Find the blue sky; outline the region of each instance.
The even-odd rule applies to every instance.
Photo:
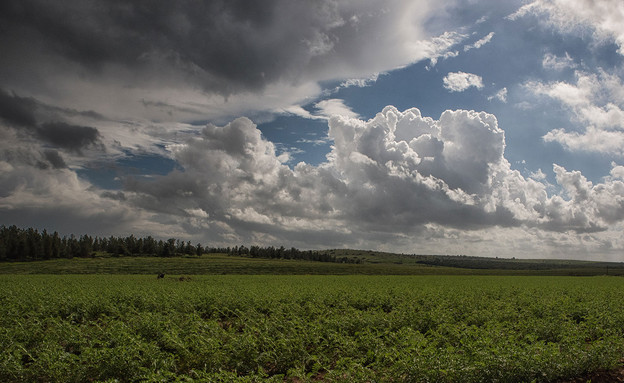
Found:
[[[30,0],[5,2],[0,7],[3,28],[0,37],[0,224],[38,227],[67,234],[172,236],[213,245],[249,244],[319,248],[349,247],[413,253],[463,254],[507,257],[623,260],[624,177],[624,5],[617,0],[445,1],[318,1],[152,2],[150,6],[107,3],[98,7],[83,1],[56,3]]]

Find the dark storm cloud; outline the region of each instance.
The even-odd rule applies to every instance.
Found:
[[[115,63],[137,69],[147,69],[153,64],[167,64],[203,80],[205,86],[219,89],[226,92],[238,87],[256,88],[273,79],[292,56],[299,42],[291,38],[292,34],[302,35],[307,27],[302,24],[282,35],[277,34],[274,41],[260,40],[257,36],[265,36],[273,27],[278,1],[164,1],[136,2],[108,1],[95,4],[86,0],[55,2],[32,0],[8,1],[0,4],[0,23],[4,26],[1,33],[6,37],[12,37],[23,43],[35,39],[55,53],[78,63],[91,70],[99,71],[105,63]],[[24,49],[15,43],[8,55],[20,56]],[[280,50],[267,51],[267,45],[279,42]]]
[[[37,106],[37,102],[33,99],[20,97],[14,94],[10,94],[0,88],[0,117],[8,123],[31,128],[36,126],[36,121],[34,111]]]
[[[39,103],[39,108],[40,108],[54,114],[58,114],[63,116],[72,117],[83,117],[94,120],[104,120],[105,118],[104,116],[92,110],[82,111],[70,108],[65,108],[48,105]]]
[[[124,193],[122,192],[115,192],[105,191],[101,193],[101,197],[104,198],[113,199],[111,200],[125,201],[126,197]]]
[[[49,123],[45,123],[38,127],[36,131],[38,136],[45,141],[52,144],[57,147],[62,148],[77,153],[81,153],[81,150],[98,143],[100,139],[100,134],[96,128],[71,125],[61,122],[53,122]]]
[[[104,118],[102,115],[90,110],[88,111],[81,111],[70,108],[63,108],[45,104],[32,97],[22,97],[14,92],[8,92],[0,87],[0,119],[10,124],[33,128],[37,125],[37,113],[46,115],[55,116],[60,115],[70,117],[83,117],[95,120],[100,120]]]
[[[410,8],[409,12],[415,12],[399,34],[387,34],[386,30],[406,18],[407,2],[391,1],[383,9],[375,2],[355,2],[273,0],[153,1],[146,2],[69,0],[60,2],[40,0],[7,0],[0,3],[0,43],[5,49],[0,64],[13,70],[18,64],[36,67],[61,67],[64,59],[77,63],[92,74],[100,74],[108,64],[118,65],[147,81],[163,81],[163,77],[172,76],[201,87],[206,91],[230,94],[241,91],[262,89],[266,85],[281,80],[297,82],[309,75],[316,81],[319,77],[340,76],[353,70],[365,74],[398,66],[416,58],[413,52],[405,52],[408,40],[417,40],[420,36],[411,26],[421,14]],[[41,64],[26,60],[29,54],[56,58]],[[381,52],[364,48],[371,44],[373,38]]]
[[[147,108],[154,108],[164,112],[171,115],[175,112],[180,112],[192,114],[201,114],[200,110],[194,108],[186,107],[180,107],[167,103],[159,101],[148,101],[144,99],[140,102],[142,102],[143,106]]]
[[[43,153],[46,160],[51,164],[53,168],[58,169],[66,168],[67,166],[64,160],[60,154],[55,150],[45,150]]]
[[[80,154],[83,149],[92,146],[101,145],[100,140],[101,136],[97,128],[85,126],[79,126],[57,121],[38,123],[38,119],[43,118],[37,116],[39,108],[47,111],[60,109],[46,106],[33,98],[21,97],[15,94],[10,94],[0,88],[0,118],[9,125],[21,131],[26,132],[43,141],[56,147]],[[55,168],[66,166],[60,156],[52,154],[46,152],[45,156]],[[98,116],[93,112],[80,112],[73,110],[60,110],[65,114],[85,114],[91,116]]]

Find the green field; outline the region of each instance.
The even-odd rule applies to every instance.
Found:
[[[318,262],[297,260],[253,258],[220,254],[205,254],[200,257],[195,256],[175,257],[121,257],[103,256],[67,259],[63,258],[44,261],[0,262],[0,274],[156,274],[160,273],[198,275],[215,274],[292,275],[535,275],[581,276],[604,275],[624,275],[624,264],[574,261],[493,259],[489,258],[466,257],[414,256],[374,252],[347,250],[332,250],[333,254],[362,259],[360,264],[348,263]],[[462,267],[449,267],[458,264]],[[429,264],[436,262],[443,265]]]
[[[154,275],[18,275],[0,274],[0,381],[73,382],[98,381],[180,381],[251,382],[255,381],[418,382],[548,382],[577,376],[603,368],[614,368],[624,353],[624,277],[431,276],[195,275],[180,282],[179,276],[168,275],[159,281]]]
[[[60,259],[44,261],[14,262],[0,262],[0,274],[151,274],[155,275],[159,273],[174,274],[189,274],[193,275],[206,274],[326,274],[344,275],[349,274],[424,274],[445,272],[454,273],[464,271],[447,268],[440,268],[424,265],[368,264],[348,264],[290,260],[276,260],[231,256],[223,254],[207,254],[200,257],[193,256],[187,257],[107,257]]]

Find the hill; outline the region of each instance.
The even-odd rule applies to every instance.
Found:
[[[357,259],[362,263],[385,264],[416,265],[443,266],[453,268],[484,270],[522,270],[526,271],[565,270],[585,270],[594,272],[598,274],[608,274],[621,275],[624,271],[624,262],[608,262],[573,260],[537,259],[496,258],[459,255],[431,255],[401,254],[361,250],[345,250],[335,249],[328,252],[338,257],[347,257],[351,259]]]

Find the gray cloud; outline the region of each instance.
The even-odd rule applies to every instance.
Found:
[[[45,121],[48,118],[54,118],[59,109],[48,107],[33,98],[21,97],[15,94],[9,94],[0,88],[0,118],[8,125],[57,148],[64,149],[77,154],[81,154],[83,149],[96,146],[103,147],[100,141],[101,136],[97,128],[85,126],[79,126],[60,121]],[[58,154],[54,155],[47,151],[45,155],[55,168],[65,163]],[[60,110],[61,113],[72,114],[85,114],[72,110]],[[88,117],[97,116],[97,114],[87,112]],[[42,120],[46,122],[38,122]]]
[[[20,97],[14,94],[10,94],[1,89],[0,90],[0,116],[6,123],[32,128],[36,126],[36,120],[34,112],[37,106],[37,102],[33,99]]]
[[[134,83],[149,82],[155,77],[160,81],[173,78],[200,85],[205,91],[229,94],[247,90],[258,90],[277,81],[298,82],[307,79],[341,78],[346,75],[367,75],[377,70],[386,70],[424,58],[428,54],[421,48],[414,48],[414,42],[427,37],[419,24],[434,9],[427,4],[416,7],[407,2],[396,0],[385,3],[382,11],[375,1],[298,1],[276,0],[259,2],[246,0],[228,1],[157,1],[145,3],[73,1],[51,2],[40,0],[8,0],[0,4],[0,21],[3,26],[0,36],[4,57],[0,65],[14,74],[16,65],[47,70],[52,66],[62,69],[64,60],[77,64],[91,76],[100,76],[111,65],[124,68],[132,73]],[[27,59],[38,54],[48,58],[44,64]],[[364,48],[370,44],[372,38],[376,39],[376,52]],[[35,51],[25,53],[25,46]],[[394,34],[386,33],[392,27]]]
[[[117,233],[138,232],[151,233],[160,230],[152,225],[153,230],[141,228],[151,225],[150,220],[140,211],[118,200],[100,197],[97,190],[93,190],[93,186],[79,178],[75,172],[67,167],[63,158],[56,150],[40,148],[32,143],[15,141],[15,132],[4,130],[0,128],[0,223],[5,225],[14,224],[19,226],[52,229],[66,234],[91,233]]]
[[[55,150],[44,150],[44,155],[47,160],[52,166],[53,168],[58,169],[66,168],[68,166],[67,165],[61,155]]]
[[[37,136],[47,142],[52,144],[57,147],[65,149],[80,154],[83,149],[97,144],[101,138],[99,132],[96,128],[90,127],[76,126],[61,122],[51,122],[43,124],[36,129]]]
[[[27,167],[33,167],[40,170],[55,169],[62,169],[68,167],[63,157],[57,150],[44,148],[34,142],[31,142],[18,136],[16,131],[5,128],[0,125],[0,165],[0,170],[11,174],[16,168]],[[19,176],[10,182],[5,180],[7,184],[4,189],[4,194],[8,195],[16,189],[12,185],[18,185]]]

